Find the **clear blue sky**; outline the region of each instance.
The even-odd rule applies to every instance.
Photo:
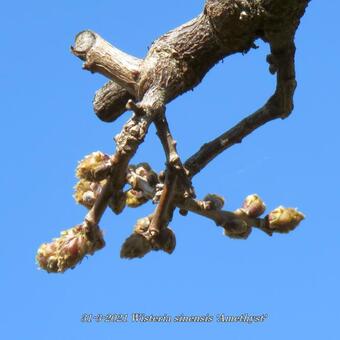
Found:
[[[186,218],[175,215],[171,225],[177,234],[177,248],[171,256],[160,252],[151,253],[141,260],[126,261],[119,258],[120,246],[131,231],[136,219],[150,213],[154,207],[150,204],[135,210],[127,210],[118,217],[107,212],[100,225],[104,229],[107,246],[73,270],[59,276],[37,270],[34,258],[39,245],[59,235],[60,231],[82,221],[86,209],[75,204],[72,197],[75,165],[84,155],[97,150],[112,153],[114,149],[112,138],[121,128],[129,113],[113,124],[105,124],[96,119],[92,111],[92,95],[106,80],[81,69],[81,62],[68,51],[74,37],[82,29],[92,29],[126,52],[143,58],[152,41],[160,35],[194,17],[202,10],[204,0],[140,1],[7,1],[2,3],[0,25],[2,34],[0,59],[1,119],[1,223],[0,334],[5,339],[146,339],[152,338],[171,339],[192,335],[198,339],[226,336],[231,339],[339,339],[339,284],[340,229],[339,222],[339,94],[339,10],[339,1],[312,1],[298,31],[296,63],[298,84],[294,112],[289,119],[270,123],[221,156],[193,181],[199,198],[210,192],[226,196],[228,210],[237,208],[245,196],[255,192],[261,195],[270,210],[281,204],[298,208],[308,216],[297,230],[287,235],[275,235],[271,238],[256,229],[247,241],[227,239],[212,222],[189,214]],[[259,42],[261,48],[244,55],[232,56],[214,68],[195,91],[182,96],[168,106],[168,117],[183,160],[205,143],[260,106],[272,92],[275,84],[264,60],[269,47]],[[189,323],[185,324],[128,324],[80,323],[82,313],[134,313],[209,315],[269,314],[264,323],[250,324]],[[133,161],[148,161],[157,171],[163,168],[164,158],[153,128]]]

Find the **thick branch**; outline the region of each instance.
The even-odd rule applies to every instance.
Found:
[[[84,61],[83,68],[93,72],[98,72],[108,77],[129,91],[131,95],[135,95],[136,91],[136,80],[139,75],[141,63],[141,60],[127,54],[114,47],[94,32],[87,30],[80,33],[76,36],[74,46],[71,47],[72,53]]]
[[[124,102],[129,99],[141,100],[144,94],[151,88],[162,88],[164,92],[164,98],[165,104],[198,84],[209,70],[220,60],[231,54],[239,52],[243,53],[255,46],[254,41],[259,37],[271,43],[273,55],[286,47],[287,36],[292,37],[309,0],[291,0],[283,2],[272,0],[265,0],[253,2],[240,0],[227,0],[223,1],[207,0],[202,14],[185,24],[165,34],[153,43],[145,59],[142,61],[126,54],[113,47],[96,34],[90,31],[81,32],[76,38],[75,45],[72,49],[73,53],[85,61],[84,67],[92,71],[99,72],[114,80],[133,97],[128,99],[128,94],[122,89],[112,84],[98,91],[95,102],[95,110],[100,118],[107,121],[112,121],[124,111]]]
[[[112,122],[121,116],[126,110],[126,104],[129,100],[134,98],[127,90],[113,81],[109,81],[100,89],[96,93],[94,98],[93,103],[94,110],[98,118],[106,122]]]

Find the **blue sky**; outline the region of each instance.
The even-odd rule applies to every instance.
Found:
[[[151,253],[141,260],[126,261],[119,258],[120,247],[138,218],[148,214],[155,208],[150,204],[115,217],[107,211],[100,225],[105,231],[106,247],[64,275],[50,275],[37,270],[34,258],[40,244],[58,236],[59,232],[81,222],[86,210],[73,202],[74,170],[79,159],[96,149],[112,154],[114,147],[113,138],[130,114],[126,114],[112,125],[98,121],[92,111],[92,95],[106,80],[101,76],[82,71],[80,61],[71,55],[69,48],[77,32],[90,28],[122,50],[142,58],[152,41],[160,35],[197,15],[202,10],[203,0],[142,1],[62,1],[7,1],[2,4],[0,25],[2,33],[0,79],[2,118],[0,138],[2,156],[0,181],[2,190],[1,209],[2,241],[0,249],[1,279],[0,331],[5,339],[74,339],[153,338],[171,339],[191,335],[197,338],[224,336],[234,339],[339,339],[339,293],[339,169],[339,78],[339,1],[312,1],[298,31],[296,63],[298,86],[295,98],[295,110],[289,119],[270,123],[218,158],[193,180],[198,196],[202,197],[209,192],[222,194],[227,200],[227,209],[237,209],[246,195],[256,192],[262,196],[270,210],[281,204],[298,208],[308,216],[298,229],[287,235],[275,235],[271,238],[256,229],[246,241],[227,239],[212,222],[190,214],[184,218],[176,213],[171,224],[177,235],[177,248],[171,256],[160,252]],[[202,145],[262,105],[275,88],[275,78],[269,74],[265,60],[269,48],[259,41],[260,49],[228,58],[209,73],[199,87],[168,105],[168,117],[181,156],[184,160]],[[126,313],[130,315],[135,312],[159,315],[211,315],[268,314],[264,323],[250,324],[190,323],[150,324],[128,323],[124,324],[80,323],[83,313]],[[157,170],[163,169],[164,157],[153,127],[133,162],[147,161]]]

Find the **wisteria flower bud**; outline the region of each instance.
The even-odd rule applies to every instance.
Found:
[[[126,205],[129,207],[135,208],[147,202],[147,198],[145,198],[142,191],[134,190],[135,189],[131,189],[127,191],[126,191],[125,195],[126,199]]]
[[[124,209],[126,205],[126,197],[124,192],[120,191],[117,193],[116,193],[115,197],[111,197],[108,202],[108,205],[115,214],[120,214]]]
[[[169,254],[171,254],[174,250],[176,246],[176,238],[174,232],[168,227],[161,230],[159,235],[157,241],[161,249]]]
[[[224,235],[235,239],[247,239],[250,234],[252,230],[252,229],[246,222],[241,219],[236,219],[221,227],[225,228],[224,229]]]
[[[98,179],[96,175],[99,171],[105,169],[109,169],[112,164],[110,156],[99,151],[90,154],[86,156],[83,160],[79,161],[78,165],[76,169],[76,176],[80,179],[85,179],[90,181],[94,181],[101,180],[105,177],[106,173],[101,174],[101,178]]]
[[[50,242],[52,243],[48,243],[42,244],[38,250],[36,257],[36,260],[39,266],[49,272],[57,272],[58,270],[58,259],[56,255],[57,249],[57,243],[55,242]]]
[[[209,209],[214,210],[220,210],[223,208],[225,201],[223,197],[216,194],[209,194],[205,196],[203,200],[209,202]]]
[[[269,228],[276,231],[276,232],[287,233],[290,231],[294,230],[305,217],[302,213],[293,208],[287,208],[280,206],[274,210],[270,212],[268,216]]]
[[[136,165],[136,169],[135,170],[136,174],[140,176],[146,180],[150,186],[155,187],[155,186],[158,182],[158,176],[152,169],[149,164],[144,162],[145,163],[140,163]]]
[[[260,197],[256,194],[251,194],[253,195],[248,195],[245,199],[242,206],[242,210],[250,217],[254,218],[258,217],[263,214],[266,208],[265,204]]]
[[[96,200],[102,189],[102,185],[99,183],[91,182],[84,179],[80,179],[74,188],[75,192],[73,196],[76,202],[79,204],[83,205],[89,209],[92,207]]]
[[[146,233],[148,229],[151,222],[151,218],[147,216],[147,217],[142,218],[138,219],[135,226],[134,227],[134,232],[137,233],[142,234]]]
[[[89,229],[89,227],[83,224],[62,232],[60,237],[55,239],[50,243],[42,244],[38,250],[36,257],[36,261],[40,267],[48,272],[62,273],[70,268],[72,269],[87,255],[91,255],[96,251],[104,247],[105,244],[101,230],[98,227]]]
[[[134,233],[128,237],[123,244],[121,249],[120,256],[122,258],[132,259],[135,258],[141,258],[149,252],[150,252],[152,248],[150,242],[150,241],[140,234],[136,233]]]
[[[158,177],[156,173],[152,170],[148,163],[140,163],[136,165],[130,165],[127,172],[126,181],[131,185],[132,189],[143,191],[145,195],[152,197],[154,192],[155,187],[158,182]]]

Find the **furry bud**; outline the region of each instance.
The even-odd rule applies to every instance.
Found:
[[[286,233],[295,229],[299,224],[305,217],[302,213],[297,211],[297,209],[291,208],[287,208],[280,206],[274,210],[270,212],[268,216],[269,228],[277,232]]]
[[[62,232],[60,237],[55,239],[50,243],[42,244],[38,250],[36,257],[36,261],[40,267],[48,272],[62,273],[70,268],[72,269],[87,255],[91,255],[96,251],[104,247],[105,244],[101,230],[98,227],[90,232],[87,226],[82,224]]]
[[[140,258],[144,257],[147,253],[151,251],[151,245],[149,241],[143,236],[137,233],[134,233],[128,237],[125,241],[121,248],[120,257],[129,259],[136,258]]]
[[[171,254],[174,250],[176,246],[176,238],[174,232],[168,227],[161,230],[159,235],[157,241],[161,249],[169,254]]]
[[[90,181],[94,181],[98,180],[96,174],[105,168],[109,169],[112,164],[111,160],[109,156],[99,151],[86,155],[85,158],[79,162],[76,171],[76,176],[80,179],[85,179]],[[106,173],[104,173],[99,180],[101,180],[105,177]]]
[[[252,194],[252,195],[247,196],[244,201],[242,206],[242,210],[250,217],[254,218],[258,217],[262,214],[263,214],[266,208],[265,204],[260,197],[256,194]]]
[[[75,192],[73,196],[77,203],[82,205],[88,208],[89,209],[92,207],[96,200],[102,189],[102,185],[99,183],[91,182],[84,179],[80,179],[74,188]]]
[[[250,234],[252,230],[252,229],[246,222],[241,219],[236,219],[221,227],[225,228],[224,229],[224,235],[235,239],[247,239]]]
[[[114,213],[118,215],[119,214],[123,211],[126,205],[126,196],[124,192],[119,191],[116,195],[115,197],[111,197],[108,202],[108,205]]]
[[[127,191],[126,190],[125,197],[126,201],[126,205],[129,207],[135,208],[147,202],[147,198],[144,197],[142,191],[134,190],[135,189],[131,189]]]
[[[148,229],[151,222],[151,218],[149,217],[145,217],[137,220],[136,225],[134,227],[134,232],[137,233],[142,234],[146,233]]]

